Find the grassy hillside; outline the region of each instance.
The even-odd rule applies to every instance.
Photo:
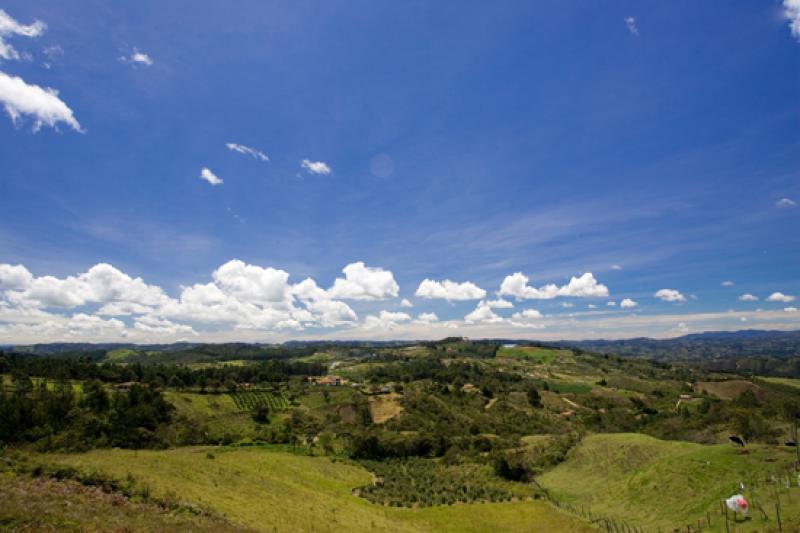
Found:
[[[774,485],[765,484],[765,477],[781,471],[780,466],[791,462],[794,451],[780,447],[751,446],[747,455],[728,445],[709,446],[675,441],[664,441],[640,434],[591,435],[569,454],[568,460],[541,477],[538,481],[555,497],[563,502],[584,506],[596,515],[625,520],[633,525],[666,528],[676,527],[706,519],[707,511],[711,515],[713,531],[724,530],[719,509],[719,501],[737,493],[740,480],[747,488],[745,495],[754,503],[760,504],[770,517],[765,523],[755,507],[752,511],[748,524],[738,526],[740,530],[764,530],[770,526],[777,526],[774,509]],[[781,499],[784,524],[800,524],[800,490],[793,479],[794,488],[784,492]]]
[[[4,473],[0,486],[0,530],[7,531],[110,531],[143,532],[157,531],[196,532],[218,532],[239,531],[243,529],[211,517],[169,512],[151,504],[136,503],[116,494],[107,493],[95,487],[87,487],[73,481],[61,481],[38,479]]]
[[[46,456],[48,460],[87,470],[95,469],[121,478],[130,473],[140,482],[148,484],[156,497],[169,496],[202,505],[221,514],[234,523],[264,531],[460,531],[590,531],[584,523],[563,514],[542,501],[464,505],[418,509],[397,509],[375,505],[352,495],[352,489],[370,483],[373,477],[363,468],[325,459],[257,449],[230,449],[195,447],[161,451],[98,450],[86,454]]]

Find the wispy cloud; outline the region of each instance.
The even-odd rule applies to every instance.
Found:
[[[639,35],[639,31],[637,26],[635,17],[629,16],[624,19],[626,24],[627,28],[631,34],[638,36]]]
[[[21,78],[0,72],[0,101],[12,120],[16,125],[23,115],[31,115],[34,119],[34,131],[38,131],[42,125],[54,127],[60,122],[64,122],[76,131],[82,132],[81,126],[75,118],[72,111],[65,102],[60,99],[57,90],[50,88],[43,88],[37,85],[27,83]]]
[[[20,55],[14,47],[5,41],[6,38],[16,35],[34,38],[43,34],[47,26],[43,22],[36,20],[32,24],[28,25],[21,24],[0,8],[0,58],[8,60],[20,60]]]
[[[152,66],[154,63],[152,59],[149,55],[134,48],[133,52],[128,56],[123,56],[119,58],[121,62],[126,63],[130,63],[135,65]]]
[[[782,198],[776,202],[776,207],[781,208],[787,208],[796,206],[796,202],[793,200],[789,198]]]
[[[243,154],[248,155],[258,160],[265,161],[269,161],[269,157],[263,152],[257,149],[243,145],[235,143],[227,143],[226,146],[229,150]]]
[[[319,175],[329,175],[332,171],[329,165],[324,162],[320,161],[313,162],[307,159],[303,159],[301,163],[301,167],[307,170],[309,173]]]

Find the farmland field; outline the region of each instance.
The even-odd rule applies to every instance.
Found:
[[[237,408],[242,411],[250,411],[258,407],[264,406],[268,407],[271,411],[277,411],[285,409],[288,405],[288,401],[282,392],[276,392],[261,390],[255,390],[253,391],[238,391],[230,394]]]
[[[561,351],[558,350],[533,346],[517,346],[513,347],[500,347],[497,353],[497,357],[520,358],[530,360],[545,364],[553,363],[558,357]]]

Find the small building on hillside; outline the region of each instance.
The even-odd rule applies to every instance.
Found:
[[[308,379],[313,385],[318,386],[340,386],[346,382],[341,376],[335,375],[328,375],[323,377],[311,376]]]

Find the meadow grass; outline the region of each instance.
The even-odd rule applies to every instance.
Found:
[[[550,364],[556,361],[562,351],[551,349],[532,346],[518,346],[514,347],[500,347],[497,353],[497,357],[520,358],[534,361],[545,364]]]
[[[230,448],[192,447],[160,451],[96,450],[85,454],[46,455],[48,461],[72,466],[84,470],[96,470],[121,478],[131,474],[141,483],[147,483],[155,497],[169,497],[195,503],[221,514],[231,522],[262,531],[303,532],[395,531],[399,532],[442,531],[590,531],[585,522],[561,513],[543,501],[534,501],[443,506],[420,509],[400,509],[373,504],[351,494],[354,488],[370,484],[372,475],[360,466],[332,461],[326,458],[303,456],[257,448]]]
[[[84,486],[74,481],[61,481],[31,478],[27,476],[4,472],[0,477],[0,531],[138,531],[216,532],[241,531],[242,528],[233,526],[217,518],[183,512],[168,511],[153,504],[132,501],[117,494],[104,492],[98,488]]]
[[[737,525],[737,531],[764,530],[769,526],[776,526],[773,492],[776,486],[765,483],[765,477],[791,462],[793,451],[775,446],[750,446],[746,454],[729,445],[704,445],[675,441],[664,441],[640,434],[599,434],[589,436],[569,454],[567,461],[540,477],[538,482],[558,500],[590,509],[593,514],[626,521],[632,525],[648,528],[685,528],[686,524],[697,524],[698,519],[705,521],[708,512],[712,519],[712,531],[724,531],[719,501],[739,492],[739,481],[744,482],[748,488],[745,494],[768,511],[771,520],[763,523],[754,507],[751,511],[751,521]],[[781,500],[784,523],[800,520],[800,493],[794,478],[791,493],[785,490]]]

